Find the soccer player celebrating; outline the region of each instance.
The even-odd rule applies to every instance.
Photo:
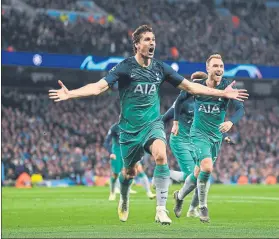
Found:
[[[244,114],[244,108],[243,103],[235,100],[230,100],[219,97],[195,96],[194,119],[190,131],[191,139],[197,150],[196,153],[197,158],[196,165],[194,172],[187,177],[182,188],[174,193],[175,203],[174,213],[180,218],[184,197],[197,187],[198,188],[198,192],[200,215],[200,220],[203,222],[209,222],[209,218],[207,204],[207,197],[210,185],[209,180],[211,173],[213,169],[213,165],[217,158],[217,156],[221,146],[223,135],[221,134],[228,132],[234,124],[240,120]],[[206,62],[206,67],[208,74],[208,78],[196,82],[199,84],[218,89],[224,89],[232,86],[231,81],[223,78],[224,68],[224,64],[220,55],[216,54],[210,56]],[[233,102],[236,111],[228,121],[224,122],[229,103],[229,102]]]
[[[162,119],[164,123],[168,122],[169,120],[174,119],[170,139],[170,147],[173,154],[178,162],[181,171],[170,170],[170,178],[178,182],[184,182],[187,176],[193,172],[195,165],[196,154],[196,150],[194,146],[191,141],[190,135],[190,131],[191,125],[193,121],[194,111],[194,99],[184,91],[181,92],[171,108],[164,114]],[[187,217],[198,217],[199,215],[197,208],[198,204],[198,193],[196,189],[192,199],[190,207],[187,213]],[[196,72],[191,75],[191,80],[195,81],[207,78],[207,74],[203,72]],[[228,135],[224,135],[224,138],[227,143],[232,143],[232,141]],[[179,128],[179,134],[177,133]]]
[[[169,120],[173,119],[173,126],[171,131],[172,133],[170,137],[170,147],[173,154],[178,162],[181,171],[170,170],[170,178],[178,182],[184,182],[187,176],[193,172],[195,165],[196,157],[196,149],[191,140],[190,135],[190,129],[193,121],[194,113],[194,98],[192,97],[184,91],[181,91],[179,95],[175,101],[172,107],[164,114],[162,119],[164,123],[168,122]],[[196,187],[189,209],[187,213],[187,217],[198,217],[199,213],[197,209],[198,203],[199,205],[197,188]],[[207,78],[207,74],[203,72],[196,72],[191,75],[191,80],[195,81]],[[229,144],[234,143],[228,135],[225,132],[223,135],[224,140]]]
[[[119,140],[120,131],[119,127],[117,123],[114,123],[110,128],[105,139],[104,146],[106,149],[110,154],[110,159],[112,175],[110,179],[110,193],[109,200],[112,201],[116,199],[115,186],[116,188],[116,182],[121,171],[123,167],[123,163],[121,155]],[[152,193],[148,177],[146,175],[140,162],[138,162],[136,166],[137,175],[139,178],[141,183],[145,189],[147,194],[148,198],[153,199],[157,196],[156,195]],[[111,143],[112,140],[112,145]]]
[[[109,89],[112,85],[118,81],[121,111],[119,124],[120,130],[120,144],[121,152],[124,164],[124,169],[119,176],[120,184],[120,197],[118,209],[119,219],[124,222],[127,221],[129,212],[129,189],[134,177],[136,173],[135,167],[145,151],[151,154],[155,160],[156,164],[154,171],[154,180],[156,187],[157,203],[155,221],[165,224],[169,224],[172,222],[168,215],[166,207],[169,183],[169,168],[167,163],[166,146],[166,139],[162,120],[161,122],[159,89],[162,83],[166,81],[173,85],[194,95],[208,95],[236,99],[242,101],[249,97],[245,90],[237,90],[229,87],[225,90],[214,89],[200,84],[190,82],[175,71],[168,65],[160,61],[153,58],[156,45],[155,40],[155,36],[151,27],[143,25],[136,29],[133,35],[133,45],[135,56],[126,59],[111,69],[107,76],[95,83],[92,83],[78,89],[72,90],[68,90],[60,80],[59,83],[62,89],[49,91],[49,97],[56,102],[75,98],[99,95]]]
[[[193,121],[194,111],[194,100],[186,91],[181,91],[179,95],[170,109],[164,114],[162,119],[164,123],[168,122],[169,120],[173,119],[173,126],[171,132],[169,143],[172,152],[178,162],[181,172],[172,170],[170,170],[170,178],[178,182],[184,182],[187,176],[192,173],[195,166],[194,160],[195,156],[195,147],[192,145],[190,137],[190,131],[191,125]],[[191,75],[191,80],[203,79],[207,78],[207,74],[203,72],[196,72]],[[179,134],[177,133],[179,128]]]

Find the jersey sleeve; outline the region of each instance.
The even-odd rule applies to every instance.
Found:
[[[107,134],[103,145],[107,151],[111,154],[112,152],[111,146],[111,142],[114,136],[115,138],[116,136],[116,127],[117,125],[115,124],[113,125],[112,125]]]
[[[173,119],[174,115],[174,107],[172,106],[173,107],[169,108],[167,112],[163,115],[162,120],[164,123],[165,125],[169,120]]]
[[[230,117],[230,121],[234,124],[236,124],[245,114],[244,105],[243,103],[236,100],[231,100],[231,101],[234,106],[235,110],[234,114]]]
[[[110,155],[112,152],[111,148],[111,144],[112,138],[111,129],[110,129],[107,134],[105,138],[104,145],[103,143],[104,148],[109,152]]]
[[[230,101],[233,105],[235,110],[234,114],[231,116],[229,120],[234,124],[236,124],[245,114],[244,106],[243,102],[242,102],[235,100],[230,100]],[[227,86],[233,82],[233,80],[226,80],[228,81]],[[234,87],[233,85],[233,89],[236,89],[235,85]]]
[[[172,67],[165,63],[163,63],[164,74],[165,80],[172,84],[175,88],[176,87],[184,80],[184,77],[177,73]]]
[[[188,99],[191,95],[184,91],[181,91],[174,104],[174,119],[175,121],[179,121],[181,111],[182,107],[184,101]]]
[[[111,69],[108,73],[104,78],[104,80],[106,80],[109,86],[110,87],[120,80],[124,78],[124,77],[128,75],[129,68],[126,60],[123,61],[119,63]]]

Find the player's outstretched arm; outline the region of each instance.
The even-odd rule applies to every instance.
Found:
[[[107,82],[103,79],[102,79],[97,82],[88,84],[80,88],[72,90],[68,90],[66,86],[59,80],[58,82],[61,87],[61,89],[57,90],[49,90],[49,98],[54,100],[56,102],[76,98],[86,97],[91,96],[95,96],[100,94],[108,90],[109,86]]]
[[[194,95],[204,95],[221,97],[238,100],[239,101],[243,101],[248,98],[249,95],[245,89],[233,89],[232,87],[228,87],[224,90],[219,90],[207,87],[202,85],[198,83],[191,82],[186,79],[184,79],[178,86],[179,89],[186,91]],[[233,81],[232,85],[236,83],[234,82]]]

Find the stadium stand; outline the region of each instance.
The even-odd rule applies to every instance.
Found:
[[[2,11],[2,24],[3,35],[2,46],[5,50],[9,47],[18,51],[45,51],[54,53],[110,55],[127,56],[132,54],[131,39],[131,33],[140,24],[152,24],[157,37],[157,47],[156,56],[163,60],[170,59],[202,62],[211,52],[218,52],[223,55],[226,63],[247,63],[273,65],[279,62],[279,31],[277,26],[279,17],[279,8],[268,4],[267,1],[215,1],[190,1],[172,0],[138,1],[115,0],[112,8],[109,0],[95,0],[93,5],[102,9],[106,14],[99,18],[85,8],[80,5],[80,1],[70,0],[61,1],[49,0],[36,1],[32,0],[25,0],[28,5],[36,10],[36,16],[31,16],[13,9]],[[52,9],[76,11],[77,13],[87,11],[87,18],[79,14],[72,22],[66,13],[61,14],[57,17],[49,17],[47,9]],[[34,24],[25,24],[29,20]],[[176,9],[176,15],[173,14],[173,9]],[[8,4],[7,0],[2,4]],[[45,11],[39,11],[39,9],[45,9]],[[91,3],[93,1],[85,1]]]
[[[68,177],[74,179],[77,183],[81,183],[80,178],[86,173],[90,172],[94,175],[103,176],[110,176],[110,171],[108,154],[102,145],[105,136],[111,124],[118,118],[119,112],[118,95],[113,93],[91,99],[62,102],[59,107],[49,100],[45,94],[32,93],[8,88],[3,88],[2,93],[2,161],[4,165],[7,183],[25,171],[31,174],[41,174],[44,179],[60,179]],[[213,182],[218,183],[237,183],[238,179],[243,176],[247,177],[250,183],[268,183],[268,176],[279,178],[279,114],[278,99],[267,98],[263,100],[250,100],[246,102],[246,114],[229,135],[237,142],[236,146],[224,144],[213,174]],[[171,105],[176,95],[171,95],[162,99],[162,113]],[[147,160],[145,165],[147,176],[152,177],[154,162]],[[178,169],[178,165],[168,148],[168,155],[171,168]],[[169,133],[172,125],[168,124],[167,130]]]

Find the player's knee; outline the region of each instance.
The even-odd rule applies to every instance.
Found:
[[[136,167],[130,167],[132,168],[128,168],[124,170],[125,172],[126,177],[129,178],[134,178],[136,176],[137,172]]]
[[[211,173],[212,173],[213,169],[213,164],[212,159],[208,158],[207,158],[201,161],[200,169],[204,172]]]
[[[156,139],[151,146],[151,150],[150,150],[154,159],[157,165],[158,164],[166,164],[167,162],[166,147],[165,143],[161,140],[160,139]]]
[[[202,171],[209,173],[212,173],[213,169],[212,167],[204,167]]]
[[[156,164],[163,165],[161,164],[166,164],[167,162],[167,158],[166,154],[162,152],[157,152],[159,153],[154,154],[154,157]]]

